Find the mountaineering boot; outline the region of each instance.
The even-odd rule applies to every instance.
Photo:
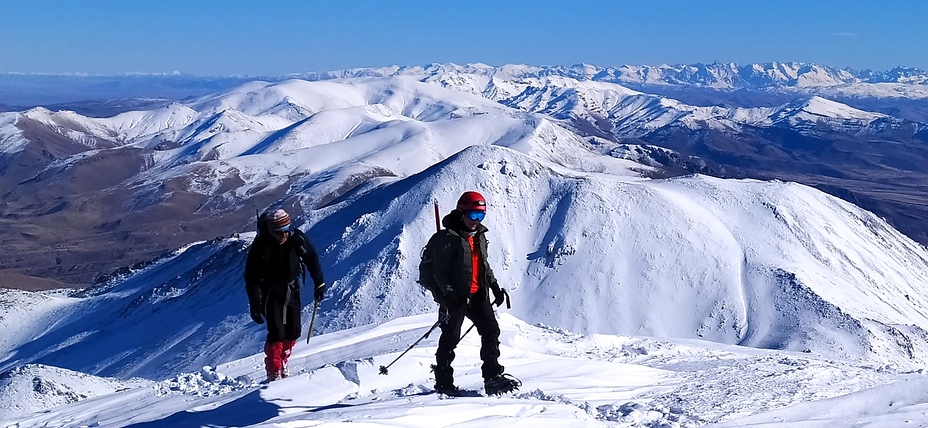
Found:
[[[266,382],[271,382],[277,380],[281,378],[280,373],[279,371],[267,371],[267,377]]]
[[[521,381],[513,376],[506,373],[502,373],[485,380],[485,391],[487,395],[500,395],[515,391],[522,385]]]
[[[453,381],[453,373],[454,371],[449,362],[444,362],[430,366],[435,374],[435,383],[434,388],[436,392],[455,397],[460,396],[460,391]]]
[[[444,385],[436,384],[434,387],[436,393],[443,394],[452,397],[457,397],[461,396],[461,392],[458,387],[452,384]]]

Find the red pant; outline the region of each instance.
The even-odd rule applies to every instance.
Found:
[[[282,375],[282,370],[287,367],[289,357],[291,354],[295,341],[286,341],[282,342],[266,342],[264,349],[266,356],[265,360],[266,370],[269,376],[273,374]]]

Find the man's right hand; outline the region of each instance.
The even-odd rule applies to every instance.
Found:
[[[264,317],[262,313],[258,311],[251,311],[250,315],[255,323],[259,324],[263,324],[264,322]]]
[[[444,297],[444,303],[452,313],[456,311],[462,306],[462,302],[458,295],[453,291],[445,294]]]

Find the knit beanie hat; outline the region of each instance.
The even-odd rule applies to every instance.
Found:
[[[269,230],[275,232],[289,232],[291,229],[291,220],[289,215],[284,209],[277,209],[267,214],[267,222]]]

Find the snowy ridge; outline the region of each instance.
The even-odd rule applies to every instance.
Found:
[[[53,113],[41,108],[34,109],[25,116],[56,127],[86,133],[97,139],[134,142],[163,133],[162,141],[204,140],[194,135],[208,129],[206,121],[227,110],[241,113],[255,123],[229,127],[229,131],[252,129],[268,132],[283,129],[318,112],[381,104],[403,116],[422,121],[476,114],[508,113],[488,103],[440,94],[415,85],[417,81],[475,95],[526,111],[564,118],[571,114],[581,117],[608,117],[619,127],[656,129],[669,123],[659,118],[627,116],[648,104],[637,98],[661,98],[628,89],[623,83],[645,83],[656,79],[665,83],[672,68],[626,67],[618,74],[612,69],[590,66],[561,67],[503,66],[437,64],[427,67],[397,67],[382,69],[335,72],[331,75],[352,79],[310,81],[294,79],[275,82],[249,82],[230,91],[203,97],[185,106],[176,103],[153,112],[130,112],[108,119],[85,118],[70,112]],[[821,98],[864,96],[849,88],[864,85],[846,71],[815,65],[773,63],[765,66],[754,65],[750,68],[773,82],[818,82],[814,84],[797,84],[796,88],[825,87],[834,92],[808,93],[809,103],[815,114],[845,120],[847,112],[855,109]],[[737,70],[735,65],[714,64],[709,66],[680,66],[677,74],[698,75],[701,67],[716,81],[723,80],[721,70]],[[741,116],[755,117],[764,114],[765,109],[753,109],[751,113],[721,112],[711,115],[738,121]],[[900,87],[867,85],[877,91],[873,96],[899,96]],[[901,94],[912,99],[928,97],[926,85],[909,85],[911,94]],[[697,108],[675,102],[665,107],[688,112]],[[852,119],[874,114],[854,111]],[[651,76],[641,82],[627,76]],[[309,80],[319,79],[320,75],[301,76]],[[757,124],[762,122],[755,118],[745,123]],[[727,89],[738,89],[737,85],[723,85]]]
[[[135,388],[149,387],[154,383],[141,379],[134,379],[123,381],[111,378],[102,378],[74,371],[42,365],[26,365],[5,372],[0,375],[0,407],[3,415],[0,420],[15,416],[30,414],[51,408],[78,402]]]
[[[667,126],[680,126],[691,130],[712,129],[737,133],[745,126],[760,127],[783,126],[801,129],[810,122],[844,132],[859,133],[874,132],[868,126],[877,119],[885,121],[895,128],[902,128],[905,122],[887,115],[865,111],[815,95],[775,108],[769,107],[735,108],[691,106],[675,100],[630,90],[617,84],[592,81],[579,81],[563,78],[544,78],[524,87],[520,94],[498,100],[502,103],[523,110],[547,115],[559,119],[599,125],[618,138],[637,138]],[[602,127],[604,121],[609,123],[609,127]],[[584,125],[572,124],[582,130]]]
[[[116,118],[96,120],[105,125],[116,127],[135,122],[135,127],[123,133],[139,137],[125,140],[126,145],[155,149],[146,154],[147,170],[141,173],[132,186],[143,201],[159,200],[153,192],[161,192],[161,182],[180,180],[188,191],[212,197],[214,204],[228,204],[264,189],[281,187],[314,189],[304,197],[323,202],[362,177],[395,176],[402,177],[416,173],[466,147],[475,144],[490,144],[511,147],[572,168],[619,171],[635,164],[598,157],[581,138],[539,116],[514,110],[480,97],[420,83],[405,77],[366,81],[324,82],[289,81],[278,84],[252,83],[231,92],[206,98],[191,104],[204,112],[194,119],[175,122],[162,120],[131,122],[140,115],[127,113]],[[243,182],[240,186],[217,195],[210,192],[222,187],[221,182]],[[55,168],[63,168],[81,156],[56,162]],[[281,110],[282,103],[296,108]],[[425,154],[409,158],[408,153]],[[290,122],[296,114],[300,120]]]
[[[37,116],[53,131],[81,141],[103,141],[139,166],[138,174],[111,189],[129,191],[133,211],[166,201],[165,187],[205,197],[202,207],[234,207],[256,194],[281,192],[290,189],[308,189],[300,196],[320,206],[358,185],[379,177],[403,177],[414,174],[472,144],[492,144],[516,148],[574,168],[604,170],[648,169],[630,162],[610,160],[595,154],[582,139],[543,116],[518,111],[484,98],[402,77],[316,82],[293,80],[275,83],[251,82],[231,91],[201,98],[186,105],[175,104],[151,112],[130,112],[102,120],[67,114],[76,125],[62,132],[60,114],[37,109],[22,116],[11,115],[1,131],[8,156],[24,148],[25,130],[17,129],[15,117]],[[34,177],[66,177],[75,167],[108,158],[107,151],[86,151],[66,155],[49,163]],[[87,148],[99,147],[103,144],[87,144]]]
[[[530,326],[506,314],[500,314],[503,363],[526,382],[521,391],[500,398],[479,396],[450,399],[432,393],[428,365],[433,361],[437,337],[433,335],[391,366],[387,376],[378,375],[378,367],[390,363],[434,321],[434,313],[317,336],[311,345],[298,342],[291,357],[292,377],[263,386],[252,383],[262,375],[261,354],[176,376],[163,382],[135,385],[112,394],[36,413],[5,412],[0,424],[19,426],[44,426],[64,423],[87,426],[195,426],[218,425],[256,426],[338,426],[350,421],[375,426],[431,427],[437,423],[476,427],[498,422],[545,427],[634,426],[692,427],[721,422],[736,427],[748,422],[771,427],[784,420],[800,422],[808,420],[807,410],[828,406],[842,408],[842,412],[816,412],[814,418],[830,426],[851,426],[856,423],[877,422],[902,424],[924,420],[928,393],[925,373],[892,374],[870,371],[863,367],[796,354],[785,354],[716,345],[698,341],[659,341],[652,339],[601,335],[581,336],[541,326]],[[462,387],[480,390],[478,336],[466,336],[458,348],[457,378]],[[892,387],[880,386],[896,380]]]
[[[289,76],[313,80],[323,80],[352,77],[405,75],[416,76],[422,80],[461,88],[468,92],[489,95],[496,88],[506,88],[506,84],[500,86],[498,82],[516,82],[553,76],[559,76],[582,81],[594,81],[636,86],[699,87],[723,90],[746,89],[760,91],[772,90],[791,91],[827,96],[842,93],[848,96],[865,97],[906,97],[916,99],[928,97],[928,73],[922,70],[900,67],[884,72],[848,70],[825,65],[794,62],[775,62],[743,65],[716,62],[711,64],[647,65],[627,65],[619,67],[604,67],[586,64],[567,66],[537,66],[518,64],[509,64],[495,67],[482,64],[469,64],[461,65],[450,63],[417,66],[358,69],[319,73],[306,73]],[[519,92],[523,84],[508,88],[510,96]]]
[[[922,70],[901,67],[884,72],[857,71],[817,64],[794,62],[774,62],[742,65],[716,62],[711,64],[645,65],[627,65],[619,67],[603,67],[587,64],[580,64],[569,66],[537,66],[518,64],[509,64],[496,67],[478,63],[461,65],[449,63],[401,67],[367,68],[318,73],[303,73],[290,76],[314,80],[333,79],[351,77],[400,75],[427,76],[446,75],[456,73],[477,76],[483,79],[500,78],[507,80],[557,75],[580,80],[594,80],[614,82],[641,83],[668,85],[692,85],[734,89],[742,88],[765,89],[773,87],[796,86],[800,87],[841,85],[855,83],[893,83],[923,85],[928,81],[928,75]],[[444,81],[452,81],[450,77],[443,77]]]
[[[419,130],[396,130],[408,135],[436,131],[431,128],[460,119],[484,115],[524,120],[535,114],[558,120],[560,125],[580,134],[608,132],[614,138],[638,138],[673,125],[691,130],[707,128],[738,133],[744,126],[759,127],[784,126],[806,131],[810,124],[860,135],[894,129],[920,129],[918,125],[886,115],[864,111],[814,95],[779,107],[728,108],[691,106],[672,99],[634,91],[613,82],[586,80],[588,73],[567,73],[569,77],[514,66],[491,69],[484,67],[439,66],[426,69],[410,69],[391,77],[314,81],[250,82],[230,91],[203,97],[186,105],[175,103],[155,111],[126,113],[107,119],[94,119],[67,112],[53,113],[40,107],[21,114],[6,114],[0,124],[0,147],[8,154],[24,149],[23,131],[15,128],[22,117],[50,126],[51,130],[91,149],[125,145],[157,151],[147,156],[157,171],[180,167],[160,180],[192,174],[185,166],[195,162],[225,161],[248,155],[294,151],[352,139],[415,123]],[[379,169],[392,170],[388,165],[378,164]],[[309,171],[287,171],[288,176]],[[413,71],[432,74],[416,77]]]
[[[173,103],[168,106],[151,111],[140,111],[123,113],[108,119],[99,120],[102,125],[119,135],[125,141],[133,141],[151,136],[167,129],[171,129],[185,126],[189,124],[195,119],[197,112],[180,103]]]
[[[795,106],[787,106],[771,116],[772,123],[787,122],[789,126],[798,127],[805,123],[831,122],[833,126],[852,125],[859,127],[865,127],[874,121],[880,119],[891,120],[891,117],[885,115],[863,111],[819,97],[812,98]]]

